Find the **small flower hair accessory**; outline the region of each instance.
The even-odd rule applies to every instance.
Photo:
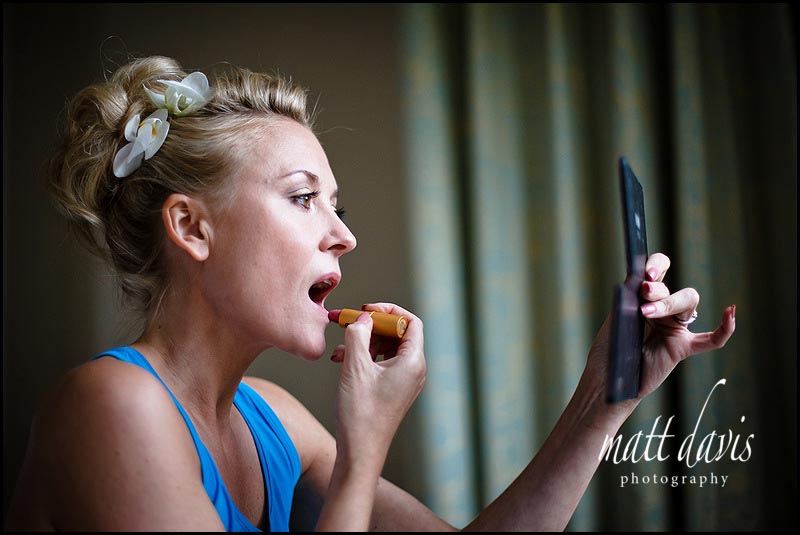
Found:
[[[140,114],[135,114],[125,125],[124,134],[129,143],[120,149],[115,156],[113,164],[113,172],[116,177],[125,178],[139,168],[143,160],[150,159],[163,145],[170,127],[167,115],[183,116],[191,113],[205,105],[213,95],[206,76],[201,72],[194,72],[179,82],[168,80],[157,80],[157,82],[165,84],[167,88],[163,95],[145,87],[144,89],[151,102],[159,109],[140,122]]]
[[[159,94],[145,87],[145,91],[153,104],[157,107],[167,109],[175,116],[181,116],[186,115],[200,108],[210,100],[212,93],[207,78],[203,73],[198,71],[189,75],[179,82],[168,80],[156,80],[168,86],[164,94]]]
[[[167,120],[169,110],[162,108],[153,113],[140,123],[140,115],[136,113],[125,125],[125,138],[130,142],[117,152],[113,164],[114,175],[119,178],[127,177],[141,165],[143,159],[150,159],[161,147],[171,126]]]

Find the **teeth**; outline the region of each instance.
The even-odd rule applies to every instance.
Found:
[[[326,290],[332,286],[333,286],[333,281],[329,279],[327,280],[321,281],[317,283],[314,286],[310,287],[316,290]]]
[[[329,279],[318,282],[309,289],[309,296],[313,301],[317,302],[321,302],[323,295],[327,294],[327,291],[335,284],[333,280]]]

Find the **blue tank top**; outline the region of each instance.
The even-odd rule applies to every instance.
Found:
[[[301,469],[298,454],[290,438],[278,418],[266,402],[249,386],[241,382],[234,396],[234,404],[247,424],[253,437],[258,453],[266,490],[269,523],[270,531],[288,531],[293,494]],[[200,438],[187,413],[163,381],[142,354],[130,346],[115,347],[96,356],[92,360],[106,356],[134,364],[148,371],[160,381],[170,395],[184,419],[193,439],[200,460],[203,484],[227,531],[260,531],[240,511],[230,496],[212,457]]]

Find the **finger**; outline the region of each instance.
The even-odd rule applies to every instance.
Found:
[[[670,258],[661,253],[655,253],[647,259],[645,269],[646,279],[650,281],[662,282],[671,264]]]
[[[693,355],[721,348],[725,345],[732,335],[735,329],[735,304],[725,310],[723,314],[722,323],[717,329],[711,332],[701,333],[696,334],[692,337],[691,342],[690,354]]]
[[[643,282],[640,291],[640,295],[645,299],[649,301],[657,301],[668,297],[670,294],[668,287],[662,282]]]
[[[334,348],[330,359],[334,362],[340,363],[343,362],[345,349],[345,345],[341,344]]]
[[[694,288],[684,288],[663,299],[653,302],[647,303],[641,306],[642,314],[647,318],[653,319],[671,316],[677,316],[681,319],[687,319],[696,310],[699,303],[699,294]]]
[[[381,336],[373,336],[370,345],[370,350],[373,360],[376,360],[378,356],[383,356],[385,360],[395,355],[398,346],[400,342],[398,339]]]
[[[415,367],[424,371],[425,367],[423,323],[417,316],[407,310],[392,303],[372,303],[361,306],[365,310],[372,310],[406,317],[408,324],[402,340],[392,340],[395,345],[384,353],[384,358],[380,364],[386,366],[395,366],[398,360],[404,362],[409,366]]]
[[[362,313],[355,322],[348,325],[345,330],[345,347],[343,364],[355,366],[371,361],[369,348],[372,326],[372,318],[366,313]]]

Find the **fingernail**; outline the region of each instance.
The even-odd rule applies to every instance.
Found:
[[[641,311],[643,315],[647,316],[652,314],[656,312],[657,308],[655,304],[651,303],[647,303],[641,306]]]
[[[655,281],[657,278],[657,274],[658,276],[657,270],[653,269],[650,269],[647,273],[648,278],[652,281]]]
[[[736,306],[734,303],[731,307],[731,319],[734,320],[735,320]]]
[[[645,282],[643,282],[642,285],[644,291],[648,293],[651,291],[651,287],[649,283]]]

